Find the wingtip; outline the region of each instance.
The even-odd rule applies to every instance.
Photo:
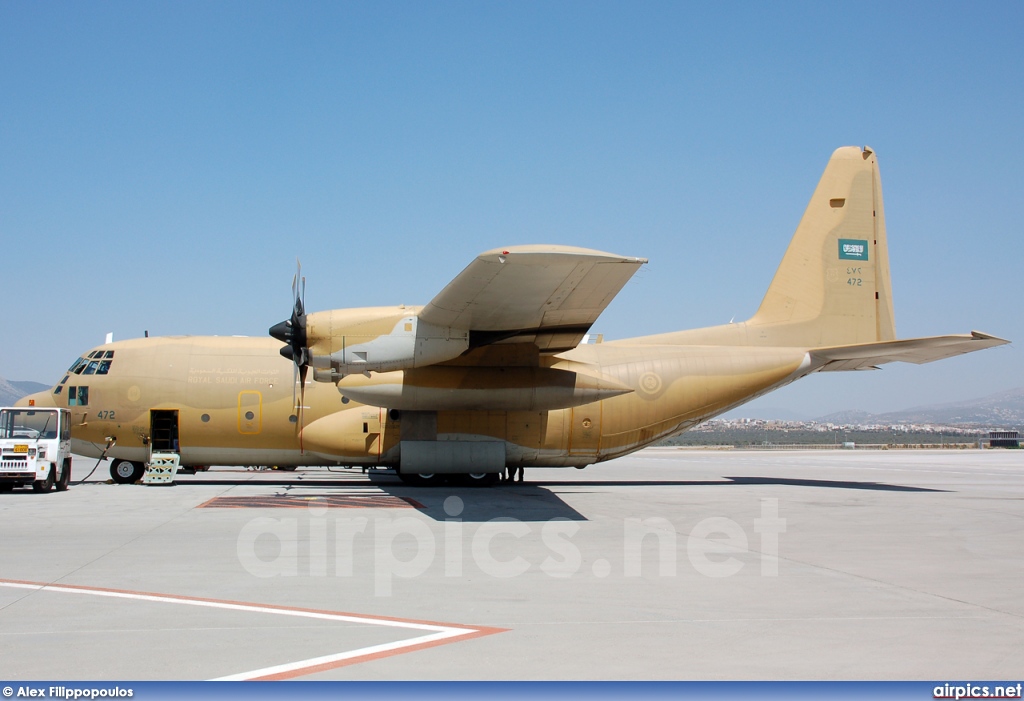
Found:
[[[531,244],[508,246],[489,250],[479,254],[478,259],[490,262],[501,262],[512,261],[528,263],[533,261],[535,255],[548,256],[561,254],[578,258],[588,258],[595,261],[624,262],[638,264],[646,264],[648,259],[639,257],[625,256],[599,250],[572,246],[549,244]]]
[[[973,329],[971,333],[972,338],[981,341],[990,341],[992,346],[1010,344],[1012,341],[1003,338],[984,333]]]

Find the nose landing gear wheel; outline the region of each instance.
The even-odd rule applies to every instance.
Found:
[[[112,463],[110,469],[111,478],[117,483],[122,484],[130,484],[139,480],[143,475],[145,468],[143,464],[138,462],[133,462],[125,460],[115,459]]]

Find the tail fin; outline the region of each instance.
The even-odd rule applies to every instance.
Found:
[[[1003,344],[1009,341],[978,332],[967,335],[919,338],[896,341],[881,186],[876,157],[871,148],[843,147],[833,153],[757,313],[745,322],[629,339],[630,343],[659,344],[790,347],[810,350],[811,363],[804,370],[860,370],[895,361],[924,363]]]
[[[896,339],[881,186],[876,156],[870,148],[842,147],[833,153],[757,313],[745,324],[748,343],[786,346],[823,347],[887,341]]]

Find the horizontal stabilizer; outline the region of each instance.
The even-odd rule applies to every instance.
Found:
[[[1009,343],[1009,341],[973,330],[971,334],[940,336],[823,348],[811,350],[810,354],[815,365],[819,365],[819,371],[841,371],[875,369],[877,365],[893,362],[906,362],[922,364]]]

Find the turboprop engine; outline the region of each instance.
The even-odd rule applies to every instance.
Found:
[[[417,309],[400,306],[333,310],[305,315],[304,332],[309,364],[315,369],[314,378],[319,381],[334,382],[348,375],[395,371],[423,367],[456,358],[469,348],[469,331],[439,327],[423,321],[416,316]]]

